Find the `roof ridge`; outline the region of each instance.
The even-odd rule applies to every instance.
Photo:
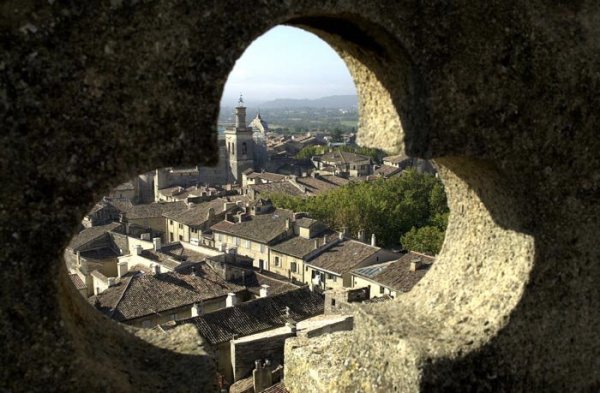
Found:
[[[117,310],[118,306],[122,300],[126,291],[129,289],[130,284],[134,277],[135,276],[132,276],[128,278],[125,288],[122,291],[118,299],[115,303],[110,313],[110,317],[113,318],[114,312]]]

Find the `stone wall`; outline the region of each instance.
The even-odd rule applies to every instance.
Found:
[[[314,0],[247,2],[134,1],[38,2],[6,0],[0,9],[0,76],[0,168],[3,182],[0,192],[1,328],[0,389],[11,391],[212,391],[214,363],[189,333],[167,340],[156,332],[144,332],[144,341],[91,309],[69,284],[61,254],[87,211],[113,187],[153,168],[214,163],[217,156],[215,127],[223,85],[236,60],[255,38],[281,22],[311,30],[332,45],[346,62],[358,86],[360,111],[359,142],[436,161],[446,185],[451,212],[446,240],[435,265],[408,297],[363,308],[353,330],[286,346],[286,384],[292,392],[317,391],[596,391],[600,385],[600,290],[599,199],[600,169],[597,109],[600,105],[600,12],[598,2],[487,1],[421,2]]]
[[[287,338],[295,336],[295,333],[288,331],[280,331],[286,328],[278,329],[276,333],[252,340],[245,338],[241,341],[231,340],[231,364],[235,381],[245,378],[252,374],[256,360],[260,360],[269,359],[273,365],[284,364],[284,343]]]

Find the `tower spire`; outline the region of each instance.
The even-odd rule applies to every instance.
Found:
[[[244,103],[242,94],[241,92],[239,98],[238,103],[238,107],[243,107],[244,105]]]

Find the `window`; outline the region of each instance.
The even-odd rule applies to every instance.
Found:
[[[183,236],[181,235],[179,235],[178,239],[179,237],[179,241],[183,241]]]
[[[291,272],[296,273],[297,269],[297,264],[294,260],[292,263],[291,261],[290,268]]]
[[[169,220],[169,223],[172,227],[173,223],[173,220]]]
[[[173,232],[170,232],[169,236],[170,238],[170,242],[173,242],[174,240],[174,236]]]
[[[171,321],[175,321],[177,318],[177,314],[175,313],[169,315],[169,320]]]
[[[240,238],[236,237],[233,238],[233,239],[236,246],[239,246],[240,244]]]
[[[280,265],[280,258],[277,256],[275,256],[275,266],[279,267]]]
[[[251,249],[251,241],[249,240],[245,240],[245,248],[250,249]]]
[[[333,275],[332,278],[334,283],[335,282],[337,281],[337,276]]]
[[[265,252],[265,246],[264,244],[260,244],[260,252],[263,253]]]
[[[305,266],[305,271],[308,272],[308,266]]]
[[[183,229],[183,224],[179,223],[178,227],[180,228],[178,229]]]
[[[336,300],[335,299],[331,299],[331,305],[334,306],[336,305]]]
[[[222,234],[218,233],[217,235],[217,239],[220,243],[221,242],[223,241],[223,237]]]
[[[379,292],[380,294],[384,294],[385,290],[386,289],[382,286],[380,286],[380,290]]]
[[[197,229],[193,228],[191,228],[191,232],[193,233],[197,233]]]
[[[231,155],[232,155],[236,154],[234,153],[235,149],[235,145],[232,141],[231,147],[232,145],[231,150]]]
[[[246,142],[243,142],[242,147],[242,154],[245,154],[243,155],[247,154],[247,146]]]

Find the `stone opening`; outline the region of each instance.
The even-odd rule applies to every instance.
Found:
[[[577,82],[596,83],[593,74],[586,72],[597,62],[589,54],[596,41],[574,38],[572,26],[577,26],[592,37],[597,35],[589,22],[598,12],[589,12],[590,18],[577,19],[577,13],[585,14],[587,5],[580,5],[567,9],[560,5],[548,9],[544,16],[525,5],[518,5],[513,11],[504,9],[499,12],[493,7],[474,5],[450,10],[427,6],[415,11],[409,3],[391,7],[389,15],[384,15],[387,9],[384,3],[372,5],[364,3],[359,10],[365,13],[365,19],[376,20],[382,26],[388,26],[394,37],[409,37],[415,28],[417,37],[407,38],[409,50],[421,70],[427,71],[426,83],[415,85],[421,93],[407,96],[423,106],[415,105],[415,113],[422,113],[414,127],[405,126],[407,149],[410,153],[433,158],[449,171],[445,175],[454,214],[451,220],[447,241],[441,256],[447,258],[439,272],[444,271],[448,275],[437,274],[440,283],[453,284],[453,289],[435,286],[433,277],[418,288],[425,295],[439,295],[440,301],[425,309],[422,304],[397,304],[392,307],[376,306],[364,313],[361,337],[338,335],[330,339],[339,344],[340,356],[331,354],[334,361],[345,359],[341,364],[348,372],[336,373],[320,381],[315,379],[322,371],[309,355],[309,363],[298,364],[298,374],[290,374],[289,386],[297,386],[299,391],[305,386],[315,386],[315,390],[355,390],[356,385],[369,389],[417,391],[421,388],[420,380],[426,376],[421,370],[434,370],[440,358],[459,365],[461,354],[476,351],[477,345],[507,324],[511,309],[526,280],[534,256],[531,239],[524,228],[533,227],[539,232],[536,241],[541,243],[535,254],[543,268],[537,268],[535,280],[528,289],[528,298],[524,309],[515,316],[518,323],[506,334],[509,338],[497,344],[491,359],[505,361],[515,354],[521,368],[513,371],[526,388],[535,387],[536,378],[564,378],[563,383],[580,379],[582,389],[598,382],[592,375],[594,362],[582,361],[589,352],[580,355],[562,341],[561,346],[549,348],[544,341],[553,342],[553,334],[567,333],[564,327],[552,324],[549,320],[559,314],[543,315],[548,310],[557,311],[544,300],[544,295],[555,293],[554,268],[559,271],[560,279],[569,282],[571,289],[559,301],[566,316],[561,323],[583,311],[591,321],[587,326],[596,326],[592,311],[597,302],[597,290],[586,280],[598,272],[592,262],[596,252],[595,245],[586,237],[596,229],[593,224],[580,222],[581,215],[596,207],[593,197],[594,179],[584,184],[581,194],[562,189],[556,184],[570,180],[571,166],[585,176],[595,169],[593,153],[596,142],[585,102],[592,102],[593,98],[580,92]],[[30,20],[25,6],[3,25],[7,28],[21,29],[12,36],[18,44],[8,49],[16,55],[3,64],[3,70],[20,69],[6,78],[10,81],[20,82],[20,71],[25,69],[24,65],[32,66],[32,75],[49,65],[59,65],[53,71],[63,79],[50,75],[49,79],[54,85],[41,78],[37,81],[47,88],[36,91],[21,82],[20,88],[35,99],[7,109],[16,116],[7,117],[8,126],[28,128],[31,132],[27,139],[16,132],[12,136],[16,141],[11,147],[15,162],[23,167],[9,167],[31,175],[32,180],[24,179],[25,188],[36,191],[22,203],[11,197],[8,205],[18,211],[33,211],[30,215],[15,215],[20,218],[25,217],[33,222],[6,236],[19,246],[25,245],[29,229],[32,235],[29,240],[48,233],[44,225],[55,224],[60,230],[48,236],[54,242],[67,241],[66,233],[74,229],[58,223],[59,219],[68,218],[74,227],[74,216],[82,214],[83,208],[90,209],[93,198],[92,192],[87,189],[77,196],[70,179],[52,165],[40,165],[36,156],[49,149],[63,145],[65,136],[74,143],[79,141],[72,135],[79,131],[87,131],[84,126],[76,126],[58,119],[65,114],[77,117],[74,108],[89,108],[91,103],[82,101],[79,96],[82,65],[74,62],[87,60],[101,66],[90,70],[85,84],[94,86],[98,91],[102,91],[102,80],[96,75],[109,75],[112,82],[126,90],[132,88],[127,81],[136,80],[129,67],[115,70],[114,63],[90,56],[98,53],[131,61],[138,52],[151,59],[150,65],[162,64],[156,72],[173,71],[175,76],[191,83],[178,86],[193,91],[202,81],[210,81],[200,91],[210,98],[205,103],[218,100],[219,84],[224,80],[226,71],[241,49],[249,43],[250,38],[277,22],[290,20],[290,14],[304,15],[307,8],[342,13],[332,24],[338,24],[340,19],[361,27],[355,35],[376,36],[381,29],[366,24],[350,14],[349,6],[339,1],[339,10],[332,10],[330,5],[320,5],[301,2],[260,9],[256,14],[248,8],[236,14],[242,21],[219,18],[219,13],[226,15],[230,10],[227,3],[215,4],[216,9],[202,9],[199,15],[191,13],[189,7],[168,7],[160,4],[140,6],[139,12],[129,12],[132,7],[119,12],[120,2],[115,2],[110,8],[96,9],[92,6],[79,8],[70,13],[68,9],[53,10],[47,5]],[[209,390],[212,385],[209,380],[198,380],[211,366],[202,355],[188,357],[155,348],[121,333],[111,323],[90,314],[76,296],[65,296],[73,291],[61,277],[57,279],[57,270],[64,270],[63,265],[46,263],[49,278],[41,278],[39,288],[31,266],[33,257],[50,262],[59,260],[58,246],[40,246],[40,252],[23,252],[8,243],[4,251],[12,261],[5,270],[7,292],[23,293],[24,301],[9,309],[7,315],[22,322],[22,329],[11,328],[11,340],[7,340],[10,367],[3,371],[14,384],[30,382],[42,387],[50,383],[72,388],[86,382],[98,388],[116,384],[124,389],[157,390],[184,386]],[[90,131],[89,141],[97,143],[101,154],[115,151],[115,157],[121,152],[126,159],[117,160],[101,168],[107,172],[93,175],[95,180],[106,190],[113,181],[116,169],[134,172],[162,165],[172,159],[182,161],[188,160],[195,154],[182,152],[182,144],[191,142],[214,144],[214,138],[207,136],[203,138],[177,132],[178,142],[171,142],[174,135],[164,132],[154,139],[142,137],[142,151],[165,144],[165,151],[147,158],[133,150],[133,146],[147,130],[136,132],[136,127],[131,127],[131,140],[121,140],[122,145],[114,146],[105,142],[108,131]],[[194,42],[183,41],[184,46],[193,53],[192,60],[198,60],[198,64],[186,64],[178,69],[182,59],[170,60],[170,51],[162,51],[166,46],[155,40],[187,33],[194,24],[208,26],[200,32],[202,49],[194,46]],[[433,105],[426,93],[432,82],[437,83],[436,97],[463,102],[461,95],[473,91],[477,97],[460,108],[451,108],[465,117],[458,119],[438,109],[447,122],[435,123],[427,113],[427,107]],[[379,136],[381,145],[387,140],[396,140],[396,134],[387,135],[385,118],[396,115],[388,109],[406,105],[397,89],[405,89],[407,85],[385,84],[394,105],[379,113],[373,108],[373,124],[377,125],[377,119],[383,119],[379,130],[373,128],[372,137]],[[507,136],[497,137],[492,131],[484,135],[476,130],[477,119],[467,119],[474,109],[480,111],[482,117],[497,114],[500,122],[507,121]],[[208,125],[213,124],[217,111],[217,106],[208,106],[200,119],[190,115],[191,111],[167,113],[161,125],[167,127],[180,115],[189,117],[190,123]],[[579,138],[572,143],[574,160],[567,160],[550,148],[565,133]],[[584,344],[597,342],[597,333],[581,328],[569,320],[568,325],[576,335],[577,349],[584,349]],[[475,374],[476,365],[466,363],[466,372],[471,374],[471,381],[460,387],[486,386],[485,379],[494,379],[494,374],[483,376]],[[45,113],[26,112],[27,105],[35,106],[49,99],[46,92],[51,91],[62,94]],[[149,83],[162,82],[153,92],[168,93],[177,82],[152,75],[152,67],[147,67],[150,73]],[[360,359],[351,351],[349,342],[360,348],[363,354],[389,361],[376,367]],[[320,31],[323,36],[335,29],[321,25],[313,17],[291,20]],[[36,31],[46,31],[47,27],[43,22],[49,19],[53,29],[55,20],[59,27],[49,41],[34,38]],[[96,168],[96,156],[86,159],[85,150],[78,156],[73,160],[85,169]],[[112,103],[130,103],[126,95],[115,97],[105,91],[106,108]],[[575,213],[562,211],[557,202],[565,195],[562,191],[567,191],[569,205],[575,208]],[[564,223],[583,239],[578,245],[578,239],[557,234]],[[537,352],[535,357],[528,356],[513,347],[528,342]],[[476,310],[479,306],[490,311],[485,322],[477,312],[474,318],[467,318],[467,310]],[[556,95],[566,94],[567,99],[559,104],[544,91],[549,85]],[[136,126],[143,126],[153,113],[135,113]],[[187,76],[183,69],[194,69],[195,66],[206,72],[196,79]],[[492,95],[482,86],[491,80],[501,93]],[[574,266],[580,261],[587,263],[580,272],[566,271],[563,266]],[[302,364],[313,365],[316,371],[313,376],[301,372]],[[375,73],[383,80],[397,78],[402,72],[387,75],[382,71]],[[415,15],[416,23],[403,26],[407,19],[393,15]],[[171,99],[196,97],[195,92],[181,95],[168,94]],[[234,41],[231,47],[225,48],[218,40],[226,37]],[[403,65],[389,62],[387,70],[404,70]],[[474,74],[479,78],[477,83],[470,85],[465,74]],[[520,331],[535,330],[540,336],[528,336],[515,331],[521,327]],[[105,371],[102,375],[105,380],[88,381],[90,375],[100,376],[98,369]],[[50,132],[35,130],[47,119]],[[63,77],[60,64],[68,64],[69,77]],[[534,226],[536,214],[543,216],[547,222]],[[537,74],[554,82],[548,85],[534,78]],[[412,323],[403,315],[413,312],[418,323]],[[527,116],[518,115],[517,110],[529,105]],[[529,174],[540,190],[524,190],[531,186]],[[394,317],[395,327],[380,323],[389,320],[390,315]],[[180,21],[194,18],[191,24],[173,24],[174,20]],[[148,45],[140,46],[138,33],[151,38],[141,40]],[[506,264],[514,259],[516,268],[507,271]],[[537,319],[531,320],[523,316],[533,310]],[[30,153],[23,160],[18,153],[22,148]],[[26,122],[29,118],[40,120],[36,127]],[[449,63],[448,69],[436,76],[445,62]],[[503,75],[516,75],[507,85]],[[94,343],[105,340],[111,344],[101,347]],[[503,102],[504,97],[513,97],[516,103]],[[373,340],[373,331],[386,339]],[[557,159],[563,162],[564,166],[552,166]],[[462,280],[464,273],[469,273],[470,282]],[[46,189],[42,192],[44,185],[52,191],[48,198]],[[506,365],[500,365],[502,371],[512,370]],[[389,348],[395,348],[401,355],[389,352]],[[578,360],[574,366],[564,359]],[[54,87],[65,86],[64,94]],[[53,196],[61,196],[59,203],[52,200]],[[520,219],[530,219],[529,225],[523,224]],[[535,151],[531,160],[522,159]],[[431,59],[439,55],[443,59],[438,62]],[[185,372],[187,363],[194,372]],[[467,245],[458,245],[459,241],[468,240]],[[545,331],[537,329],[540,320]],[[469,156],[455,157],[466,152],[470,152]],[[487,325],[497,327],[486,332]],[[58,127],[69,132],[55,132]],[[20,190],[15,180],[13,190]],[[554,362],[544,362],[547,355]],[[453,156],[445,156],[445,152],[454,152]],[[236,33],[228,36],[227,28]],[[584,282],[590,287],[579,289]],[[115,26],[109,32],[105,25]],[[564,18],[570,18],[571,23],[564,23]],[[581,59],[577,64],[568,59]],[[214,42],[214,50],[206,42]],[[373,51],[387,45],[374,46]],[[11,90],[9,100],[16,97]],[[501,265],[502,269],[486,269]],[[413,111],[406,109],[406,113],[409,117]],[[172,127],[176,132],[184,127]],[[215,51],[226,52],[224,57]],[[45,203],[34,205],[39,199]],[[555,75],[566,75],[563,80]],[[524,201],[519,194],[527,195]],[[22,366],[33,361],[30,367]],[[347,32],[355,27],[342,29]],[[151,19],[151,25],[143,27]],[[444,135],[448,136],[447,144],[444,140]],[[450,246],[450,240],[458,241]],[[569,355],[563,358],[563,350]],[[513,136],[518,142],[512,144]],[[517,163],[509,164],[511,158]],[[548,209],[552,214],[544,215]],[[540,355],[542,347],[547,349]],[[365,65],[369,59],[363,58]],[[551,251],[543,251],[546,246]],[[339,47],[344,50],[343,42]]]

